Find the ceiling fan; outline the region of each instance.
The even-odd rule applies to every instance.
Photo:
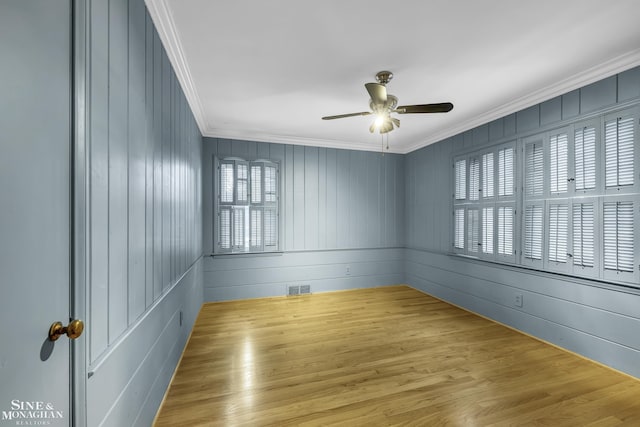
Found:
[[[378,130],[382,134],[387,133],[400,126],[400,120],[391,116],[391,113],[406,114],[429,113],[445,113],[453,110],[453,104],[448,102],[444,103],[410,105],[398,106],[398,97],[387,93],[386,86],[393,77],[393,73],[389,71],[381,71],[376,74],[376,79],[377,83],[366,83],[365,87],[370,96],[370,100],[369,104],[371,111],[359,112],[322,117],[323,120],[331,120],[349,117],[374,115],[377,117],[368,129],[372,133]]]

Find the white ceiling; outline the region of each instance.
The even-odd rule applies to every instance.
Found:
[[[375,72],[389,69],[395,75],[387,90],[398,97],[401,105],[451,101],[455,106],[451,113],[400,115],[401,127],[388,134],[391,152],[406,153],[640,64],[640,0],[411,0],[331,0],[317,1],[287,0],[145,0],[204,136],[379,151],[381,135],[368,133],[371,117],[354,117],[331,121],[320,120],[322,116],[368,110],[368,96],[363,84],[374,80]]]

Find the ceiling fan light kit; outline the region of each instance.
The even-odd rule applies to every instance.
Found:
[[[386,86],[393,78],[393,73],[389,71],[381,71],[376,74],[376,83],[366,83],[365,87],[370,97],[369,107],[371,111],[351,113],[322,117],[323,120],[331,120],[349,117],[375,115],[376,118],[369,128],[370,133],[374,133],[377,129],[381,135],[389,132],[400,126],[400,120],[390,115],[393,113],[402,114],[445,113],[453,110],[453,104],[449,102],[443,103],[398,106],[398,99],[395,95],[388,94]]]

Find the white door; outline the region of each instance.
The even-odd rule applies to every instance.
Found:
[[[1,0],[0,5],[0,427],[20,425],[69,425],[71,421],[70,404],[70,341],[65,335],[53,343],[48,338],[49,327],[55,321],[60,321],[66,326],[69,322],[71,268],[70,263],[71,104],[71,8],[69,0]]]

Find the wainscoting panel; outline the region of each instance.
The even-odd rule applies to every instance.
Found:
[[[232,255],[208,257],[204,261],[204,301],[215,301],[287,295],[287,287],[291,285],[310,285],[312,293],[397,284],[403,283],[403,258],[404,250],[397,248],[385,249],[344,250],[297,252],[259,256],[244,256]]]
[[[202,303],[202,258],[188,270],[188,271],[136,324],[129,328],[126,335],[113,347],[102,361],[90,371],[87,386],[88,395],[95,397],[87,401],[88,425],[123,426],[147,426],[151,424],[183,350]]]

